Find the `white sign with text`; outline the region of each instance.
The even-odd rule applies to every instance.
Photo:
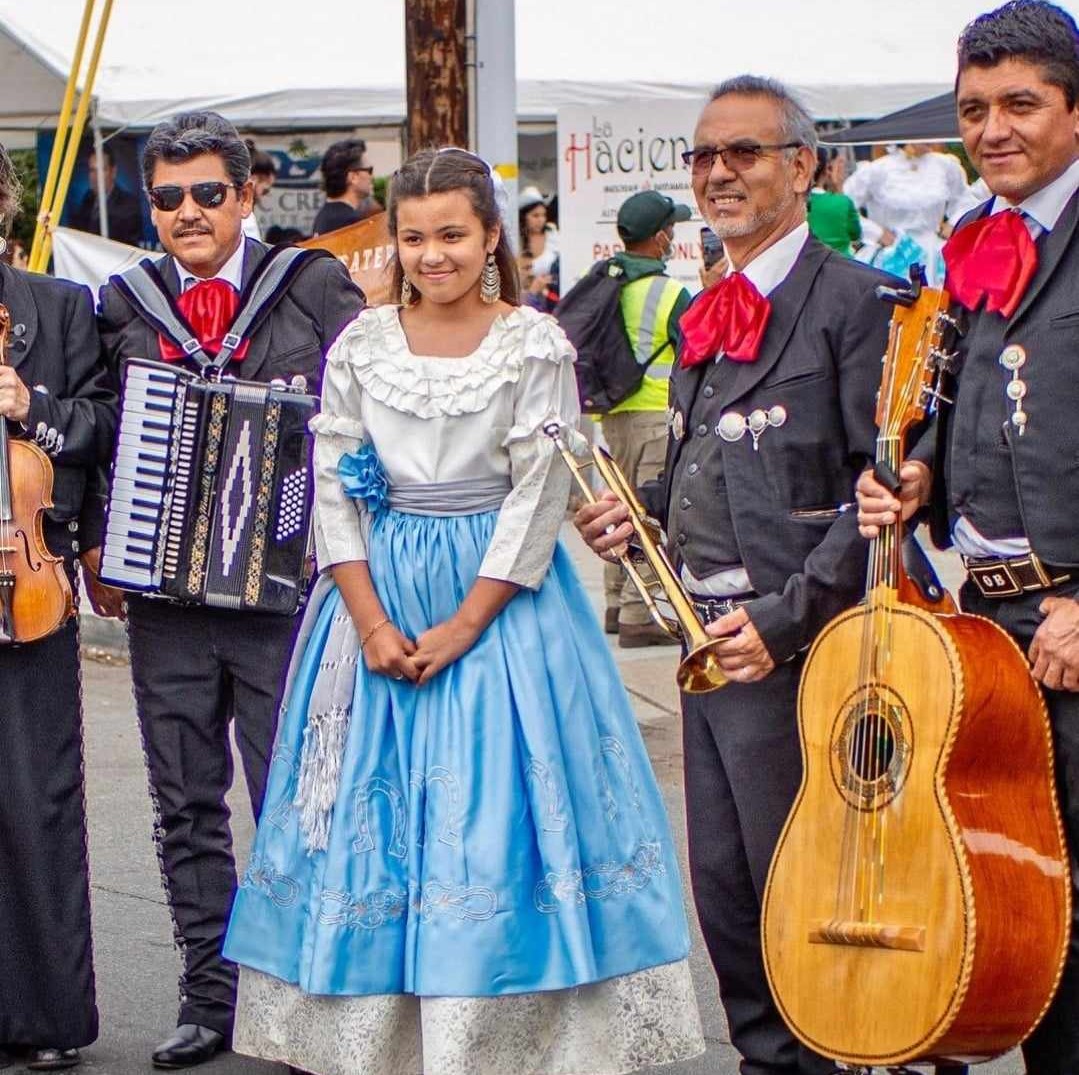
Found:
[[[675,227],[675,251],[667,272],[694,292],[700,289],[701,245],[700,229],[703,224],[691,188],[689,171],[680,156],[692,146],[692,135],[703,101],[689,98],[646,102],[629,101],[611,105],[565,107],[558,112],[558,171],[561,286],[563,294],[596,261],[610,256],[622,248],[616,229],[616,216],[623,201],[638,190],[654,189],[692,208],[693,218]]]

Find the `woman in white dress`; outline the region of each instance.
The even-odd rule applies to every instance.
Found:
[[[676,857],[659,792],[629,704],[594,614],[558,538],[570,479],[543,428],[551,422],[572,428],[579,418],[570,344],[551,318],[517,304],[517,281],[487,165],[460,149],[414,155],[394,177],[388,221],[398,249],[395,285],[403,304],[366,310],[343,333],[327,358],[321,415],[315,419],[316,539],[322,577],[309,604],[291,667],[263,816],[234,910],[225,953],[242,966],[234,1048],[321,1075],[591,1075],[612,1075],[693,1056],[704,1048],[686,957],[689,945]]]
[[[964,213],[977,204],[977,200],[970,192],[962,165],[953,155],[931,151],[927,145],[908,143],[898,150],[867,164],[860,165],[844,184],[843,191],[867,217],[871,224],[863,226],[863,234],[867,241],[878,243],[872,263],[905,278],[911,263],[918,262],[925,266],[930,286],[943,284],[944,272],[940,251],[951,227]]]

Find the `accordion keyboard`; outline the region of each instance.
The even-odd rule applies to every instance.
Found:
[[[164,513],[172,442],[173,411],[183,396],[183,382],[170,370],[131,365],[125,381],[125,403],[121,417],[101,568],[104,575],[138,589],[157,586],[161,579],[161,567],[157,552],[160,524]]]

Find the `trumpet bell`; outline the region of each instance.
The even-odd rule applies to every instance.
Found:
[[[676,676],[678,686],[683,692],[691,694],[710,692],[728,684],[728,678],[720,666],[718,658],[714,650],[714,640],[696,645],[679,664]]]

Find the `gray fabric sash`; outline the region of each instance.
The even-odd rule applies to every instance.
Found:
[[[419,483],[391,486],[389,492],[389,508],[405,513],[428,516],[458,516],[476,514],[499,509],[512,487],[509,477],[495,477],[483,479],[467,479],[438,483]]]

